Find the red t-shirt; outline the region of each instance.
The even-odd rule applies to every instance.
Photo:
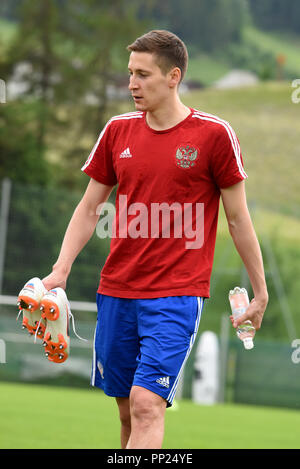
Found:
[[[82,170],[92,178],[106,185],[117,185],[115,233],[111,240],[110,252],[102,270],[98,292],[111,296],[127,298],[149,298],[186,295],[209,297],[210,281],[215,245],[220,195],[220,188],[226,188],[246,178],[238,140],[231,126],[225,121],[215,116],[192,109],[190,115],[176,126],[164,131],[153,130],[147,125],[145,112],[133,112],[113,117],[105,126]]]

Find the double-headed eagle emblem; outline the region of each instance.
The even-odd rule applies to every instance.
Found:
[[[182,146],[177,149],[176,154],[176,164],[182,168],[190,168],[194,166],[198,155],[198,150],[190,145],[185,145],[187,146]]]

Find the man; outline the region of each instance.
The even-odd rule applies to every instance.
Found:
[[[204,300],[209,294],[209,288],[216,234],[219,202],[221,196],[233,240],[247,270],[255,296],[244,316],[232,322],[234,327],[249,318],[259,330],[268,299],[261,253],[247,207],[244,184],[245,174],[238,141],[230,125],[221,119],[189,108],[182,103],[177,92],[187,67],[188,55],[184,43],[175,35],[167,31],[151,31],[138,39],[128,47],[130,54],[128,67],[130,76],[129,87],[137,111],[113,117],[104,128],[82,170],[91,177],[85,193],[74,213],[65,235],[60,254],[51,274],[43,280],[45,288],[60,287],[64,288],[74,260],[94,232],[99,217],[97,207],[106,201],[113,188],[117,183],[115,236],[111,239],[111,250],[101,274],[101,279],[98,291],[98,317],[95,336],[92,383],[116,398],[120,414],[122,448],[162,448],[165,410],[172,403],[180,375],[196,336]],[[168,217],[161,220],[160,216],[166,207]],[[157,207],[163,211],[157,216]]]

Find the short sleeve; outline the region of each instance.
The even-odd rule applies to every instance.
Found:
[[[235,184],[247,178],[247,175],[244,169],[239,140],[231,126],[225,121],[219,124],[216,131],[217,131],[211,162],[211,167],[214,180],[219,188],[225,188]]]
[[[103,184],[111,186],[117,184],[117,178],[113,167],[112,152],[110,120],[104,128],[100,134],[98,139],[91,152],[87,160],[81,169],[84,172],[92,178]]]

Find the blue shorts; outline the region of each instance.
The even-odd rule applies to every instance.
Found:
[[[94,347],[91,385],[101,388],[107,395],[115,397],[129,397],[132,385],[143,387],[163,397],[167,402],[167,407],[171,406],[175,395],[181,373],[194,343],[197,333],[203,306],[204,298],[189,296],[168,297],[149,299],[126,299],[97,294],[98,315],[94,339]]]

